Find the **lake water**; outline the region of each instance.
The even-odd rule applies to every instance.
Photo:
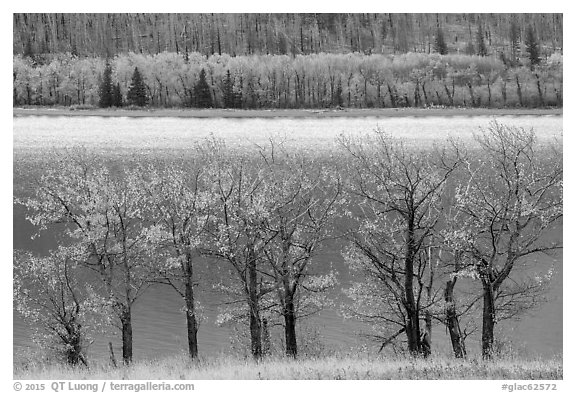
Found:
[[[510,116],[492,117],[488,116],[420,117],[404,117],[382,118],[373,117],[351,118],[310,118],[210,119],[178,118],[78,117],[57,117],[31,116],[14,118],[14,152],[68,146],[80,144],[105,151],[182,149],[190,146],[195,142],[211,135],[223,138],[231,145],[243,145],[266,142],[270,136],[280,137],[297,146],[319,148],[331,148],[334,144],[335,137],[341,134],[363,134],[378,128],[394,136],[400,136],[420,143],[444,141],[448,137],[456,137],[467,140],[482,127],[487,127],[492,119],[506,124],[535,129],[543,139],[559,134],[562,129],[562,115],[544,116]]]
[[[287,118],[253,119],[135,118],[65,117],[26,116],[14,118],[13,140],[14,154],[14,192],[17,196],[31,190],[30,178],[41,173],[46,154],[54,149],[82,145],[121,160],[125,156],[137,154],[158,155],[185,152],[197,142],[211,135],[224,138],[230,145],[239,146],[266,143],[270,136],[283,138],[289,144],[313,151],[328,150],[334,147],[336,137],[341,134],[360,135],[379,128],[396,137],[403,137],[422,147],[445,141],[447,137],[457,137],[465,142],[471,140],[474,134],[494,120],[506,124],[535,129],[542,141],[562,136],[562,116],[547,116],[522,116],[428,117],[291,119]],[[147,291],[134,307],[134,359],[168,356],[186,350],[185,318],[180,311],[182,304],[172,289],[165,287],[153,287]],[[514,339],[514,343],[528,354],[549,357],[562,353],[562,261],[560,256],[555,282],[549,296],[551,302],[525,316],[521,321],[502,323],[503,334]],[[337,309],[328,309],[305,323],[309,330],[317,330],[327,348],[344,349],[356,346],[361,342],[356,334],[363,325],[344,319]],[[204,288],[204,293],[200,295],[205,317],[199,332],[200,350],[203,355],[211,356],[230,350],[230,336],[234,334],[230,329],[216,326],[214,322],[219,302],[217,295]],[[13,217],[14,249],[24,249],[44,254],[55,245],[58,234],[47,233],[32,241],[31,236],[36,231],[25,219],[23,210],[15,206]],[[31,328],[14,312],[14,348],[15,358],[26,356],[26,349],[30,346]],[[350,283],[350,277],[341,258],[337,244],[320,256],[320,264],[331,263],[340,273],[339,279],[343,287]],[[91,348],[91,356],[106,359],[108,341],[114,341],[117,357],[121,353],[118,338],[99,337]],[[443,350],[449,351],[445,329],[438,325],[433,333],[433,339],[440,343]],[[468,345],[476,353],[480,343],[477,336],[469,339]],[[553,236],[563,236],[560,227]],[[341,298],[342,294],[338,290],[334,295]]]

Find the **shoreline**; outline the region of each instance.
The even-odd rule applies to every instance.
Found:
[[[38,116],[61,116],[132,117],[136,118],[147,117],[203,118],[317,118],[340,117],[417,117],[440,116],[450,117],[459,116],[563,116],[563,108],[552,108],[548,109],[540,108],[519,108],[501,109],[479,108],[385,108],[361,109],[261,109],[252,110],[234,109],[138,109],[134,110],[118,109],[79,109],[40,107],[38,108],[13,108],[13,117]]]

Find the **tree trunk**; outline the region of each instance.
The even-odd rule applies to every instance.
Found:
[[[367,80],[368,79],[364,78],[364,103],[365,107],[368,107],[368,103],[367,86]]]
[[[16,86],[16,82],[17,76],[16,72],[13,72],[13,104],[14,106],[18,105],[18,96]]]
[[[426,358],[431,355],[431,344],[432,322],[431,315],[430,313],[425,317],[426,321],[424,330],[420,336],[420,343],[419,341],[420,348],[420,352],[422,356]]]
[[[472,106],[476,106],[476,102],[474,98],[474,92],[473,87],[471,83],[467,83],[471,100],[471,104]]]
[[[405,303],[406,315],[407,319],[406,326],[406,332],[409,352],[413,355],[418,355],[420,348],[419,341],[420,337],[419,332],[419,315],[416,305],[413,288],[414,252],[415,245],[414,232],[414,224],[412,218],[408,218],[408,226],[406,236],[405,274],[404,277]]]
[[[396,93],[388,83],[387,85],[388,91],[390,96],[391,104],[392,107],[395,108],[397,107],[397,100]]]
[[[295,359],[297,355],[296,326],[296,321],[294,304],[293,300],[293,296],[291,294],[286,296],[285,301],[284,313],[285,329],[286,351],[286,355]]]
[[[122,334],[122,355],[124,364],[127,365],[131,363],[133,359],[132,340],[132,330],[131,315],[131,311],[129,307],[124,306],[124,309],[121,316]]]
[[[114,368],[118,367],[117,366],[116,358],[114,352],[112,342],[109,342],[108,345],[109,345],[110,359],[111,363]]]
[[[406,107],[410,107],[411,105],[408,94],[406,92],[403,97],[404,99],[403,106]]]
[[[444,296],[446,304],[446,309],[445,313],[446,319],[446,324],[449,332],[454,354],[456,358],[464,358],[466,354],[465,346],[462,337],[454,299],[453,292],[456,281],[456,277],[454,279],[447,281],[446,284]]]
[[[257,278],[256,259],[254,253],[250,252],[250,259],[248,262],[248,285],[249,307],[250,317],[249,322],[251,341],[251,353],[256,360],[260,359],[262,355],[261,332],[261,322],[260,318],[258,286]]]
[[[347,84],[348,90],[348,107],[352,106],[351,105],[351,80],[353,75],[351,73],[348,78]]]
[[[539,106],[544,106],[544,99],[540,81],[540,78],[538,74],[535,74],[539,100]]]
[[[563,96],[561,88],[560,89],[556,88],[554,88],[554,89],[556,96],[556,106],[562,106],[563,104]]]
[[[71,324],[66,327],[66,329],[70,339],[68,343],[66,353],[67,363],[72,366],[76,366],[80,363],[82,363],[86,366],[88,366],[83,356],[82,351],[82,347],[80,329],[73,321]]]
[[[419,86],[419,82],[417,82],[415,83],[414,96],[414,107],[419,107],[420,105],[420,97]]]
[[[271,351],[271,341],[270,332],[268,326],[268,322],[267,318],[262,318],[262,352],[263,356],[265,356],[270,355]]]
[[[286,81],[286,88],[284,92],[284,108],[287,108],[289,105],[288,92],[289,94],[290,88],[290,78],[288,77]]]
[[[420,337],[421,352],[424,357],[428,357],[431,353],[432,327],[432,313],[428,307],[427,307],[425,311],[425,327],[423,332]],[[426,292],[427,296],[427,301],[429,305],[432,304],[433,300],[434,269],[432,263],[431,250],[429,247],[428,251],[429,271],[429,279],[427,288]]]
[[[452,106],[454,106],[454,103],[453,96],[450,91],[447,85],[445,83],[444,85],[445,91],[447,95],[449,101],[449,105]]]
[[[438,91],[437,90],[435,91],[438,103],[438,105],[442,105],[442,100],[440,95]]]
[[[409,352],[414,356],[419,354],[420,349],[419,340],[420,342],[419,327],[418,314],[416,310],[412,308],[407,303],[407,315],[406,332],[408,348]]]
[[[430,104],[429,103],[429,98],[425,88],[425,82],[422,82],[421,86],[424,97],[425,105],[427,108]]]
[[[488,360],[492,359],[493,352],[495,317],[495,301],[493,288],[491,282],[483,282],[483,313],[482,336],[482,355],[483,359]]]
[[[517,93],[519,101],[520,106],[523,106],[523,102],[522,93],[521,87],[518,75],[517,74],[515,78],[517,87]]]
[[[298,107],[300,99],[299,91],[300,87],[300,78],[298,74],[299,73],[295,73],[296,78],[295,83],[295,90],[294,88],[295,96],[295,103],[296,107]]]
[[[334,106],[334,93],[335,77],[331,76],[329,77],[330,83],[329,82],[330,89],[330,93],[331,101],[330,99],[331,106]]]
[[[187,333],[188,337],[188,344],[189,356],[193,359],[198,358],[198,347],[197,334],[198,328],[195,313],[195,302],[193,288],[193,275],[191,255],[188,254],[186,264],[185,298],[186,308]]]

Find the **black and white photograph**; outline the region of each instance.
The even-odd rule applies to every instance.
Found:
[[[563,13],[545,12],[475,12],[386,12],[386,4],[363,7],[370,12],[332,12],[325,3],[321,12],[222,12],[147,12],[12,12],[12,123],[12,266],[6,259],[6,289],[11,288],[12,340],[8,390],[95,391],[220,390],[201,381],[243,380],[225,390],[242,390],[250,380],[372,380],[369,391],[408,389],[424,385],[387,385],[389,380],[480,380],[486,391],[562,390],[563,372]]]

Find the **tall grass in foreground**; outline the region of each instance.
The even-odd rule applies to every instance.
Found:
[[[485,362],[476,358],[462,360],[438,356],[427,359],[370,357],[366,356],[350,357],[334,356],[296,360],[285,358],[269,358],[257,363],[253,360],[228,357],[191,362],[186,356],[182,355],[160,360],[135,362],[131,366],[114,368],[107,365],[92,365],[91,369],[52,364],[31,364],[14,370],[14,379],[110,379],[117,380],[126,379],[145,380],[154,379],[171,380],[175,379],[198,380],[225,379],[242,380],[272,379],[276,380],[289,379],[305,380],[332,379],[371,379],[376,380],[395,379],[533,379],[554,380],[563,378],[563,367],[561,359],[534,360],[508,359],[499,359],[489,362]]]

